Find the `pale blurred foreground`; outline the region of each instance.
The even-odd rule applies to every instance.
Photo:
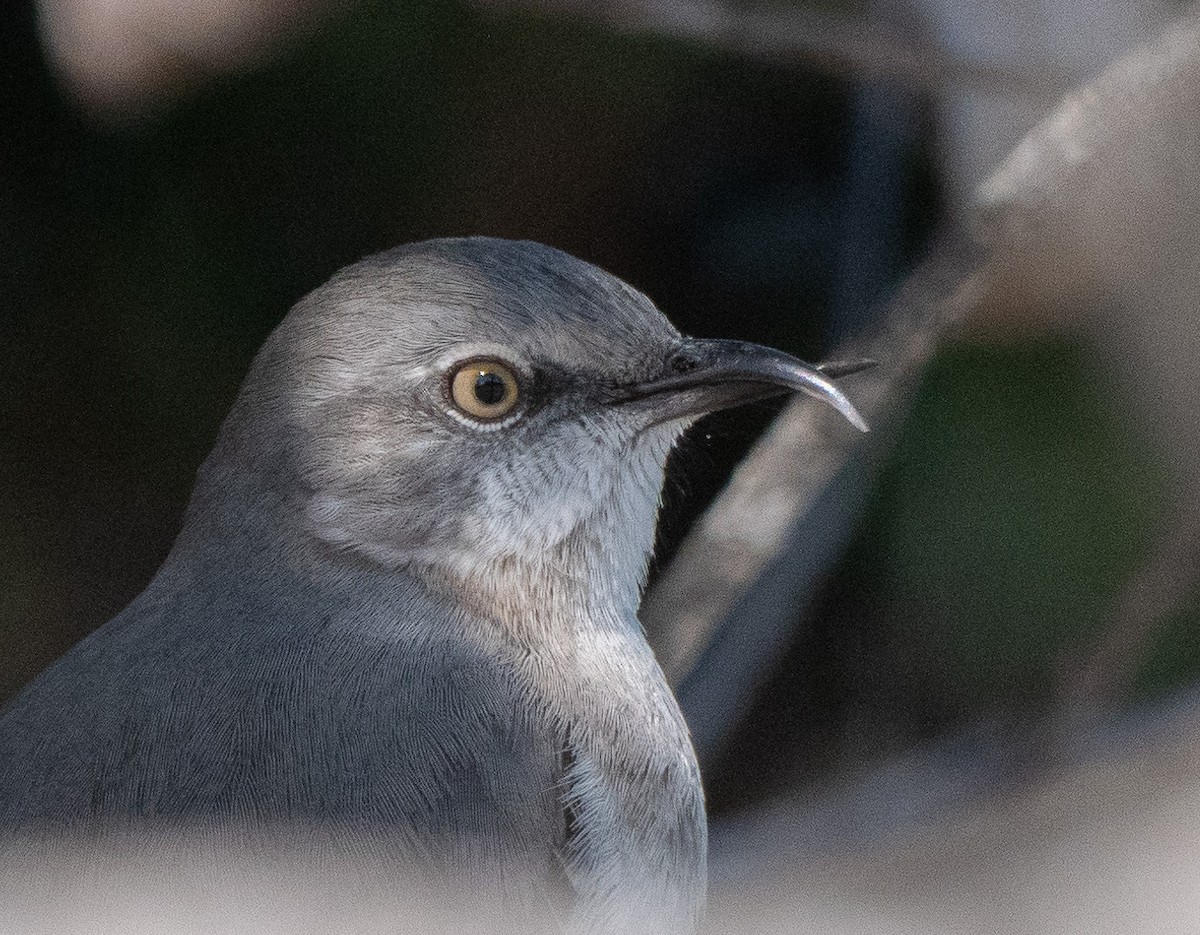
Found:
[[[0,932],[27,935],[81,935],[85,933],[199,935],[326,933],[425,933],[443,935],[526,932],[530,927],[507,920],[502,907],[477,899],[469,890],[414,884],[392,865],[361,858],[345,842],[311,832],[265,831],[227,835],[215,830],[188,833],[142,831],[137,834],[54,838],[6,843],[0,850]]]
[[[713,828],[712,885],[708,934],[815,932],[827,935],[942,935],[970,931],[1009,935],[1044,933],[1191,933],[1200,929],[1196,874],[1200,842],[1200,698],[1193,694],[1109,725],[1073,765],[1047,769],[1031,782],[1009,773],[1013,763],[985,755],[986,739],[977,738],[915,752],[832,792],[770,807]],[[285,846],[266,839],[226,849],[212,838],[138,836],[136,857],[125,857],[122,840],[27,844],[0,851],[0,933],[32,935],[235,933],[512,933],[532,931],[528,925],[507,924],[501,908],[467,904],[470,892],[415,891],[393,872],[330,848]],[[913,801],[913,787],[922,789],[925,801]]]
[[[1033,762],[1014,761],[1012,744],[1001,745],[986,735],[960,738],[909,753],[833,790],[763,809],[712,829],[711,932],[927,933],[986,932],[996,935],[1047,933],[1193,933],[1200,928],[1200,693],[1192,692],[1154,708],[1135,712],[1088,735],[1063,766],[1037,762],[1038,737],[1026,737]]]

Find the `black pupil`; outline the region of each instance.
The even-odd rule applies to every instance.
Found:
[[[483,372],[478,375],[475,382],[474,391],[477,400],[486,405],[494,405],[502,401],[505,397],[507,389],[505,381],[494,372]]]

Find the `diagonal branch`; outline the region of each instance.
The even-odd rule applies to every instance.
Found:
[[[837,15],[791,4],[739,5],[712,0],[679,3],[669,0],[475,0],[482,7],[527,9],[534,12],[567,14],[600,22],[618,32],[647,34],[697,42],[751,58],[800,65],[845,80],[879,79],[894,80],[916,90],[944,90],[947,86],[968,87],[1051,102],[1075,83],[1071,73],[1049,62],[1030,62],[1017,69],[957,56],[945,48],[919,39],[898,39],[895,29],[877,18]]]
[[[872,357],[881,362],[878,368],[846,378],[846,387],[875,432],[865,438],[847,428],[839,415],[817,401],[799,397],[788,407],[734,474],[729,484],[693,530],[642,607],[642,619],[669,678],[678,684],[694,667],[720,627],[808,515],[849,461],[860,459],[862,446],[885,435],[946,327],[956,319],[964,305],[956,291],[975,264],[972,251],[960,237],[946,237],[892,299],[881,330],[862,345],[839,349],[837,357]],[[821,523],[804,531],[806,556],[814,563],[813,578],[825,564],[822,559],[839,547],[853,523],[850,519],[839,524]],[[751,644],[770,636],[754,633],[754,620],[739,619],[739,640]]]

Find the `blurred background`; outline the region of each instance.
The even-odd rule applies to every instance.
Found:
[[[662,0],[439,3],[331,0],[17,0],[0,14],[0,702],[139,592],[168,551],[200,463],[260,342],[296,300],[346,263],[400,242],[440,235],[485,234],[542,240],[600,265],[644,290],[685,333],[771,343],[813,360],[863,348],[882,361],[868,441],[835,433],[831,448],[858,479],[821,495],[841,506],[801,517],[749,591],[788,576],[816,537],[825,543],[785,599],[739,603],[717,623],[726,656],[748,660],[739,682],[711,681],[702,664],[674,672],[698,737],[713,818],[715,883],[754,871],[754,854],[878,854],[880,835],[891,835],[890,867],[941,846],[938,829],[1000,797],[1033,795],[1137,740],[1160,754],[1158,725],[1175,725],[1169,755],[1184,764],[1200,735],[1190,710],[1200,659],[1197,494],[1200,333],[1196,318],[1198,49],[1191,11],[1171,0],[794,0]],[[670,559],[776,414],[783,403],[713,417],[694,429],[672,462],[654,581],[673,574]],[[909,332],[924,336],[927,352],[894,340],[897,288],[916,282]],[[895,893],[869,896],[883,922],[917,887],[905,870]],[[1169,788],[1190,770],[1162,768],[1128,795]],[[934,835],[919,847],[894,843],[909,818]],[[772,638],[750,647],[739,628],[770,616]],[[954,258],[927,293],[920,263]],[[819,440],[797,441],[801,464]],[[1064,107],[1062,95],[1098,80]],[[671,626],[669,605],[651,635]]]

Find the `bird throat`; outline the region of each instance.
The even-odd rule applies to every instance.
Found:
[[[422,565],[411,569],[423,584],[471,612],[482,621],[497,625],[510,637],[525,645],[535,645],[578,629],[637,627],[636,614],[649,558],[649,549],[626,556],[626,568],[610,567],[611,557],[602,555],[597,540],[579,528],[556,545],[535,556],[507,554],[473,566]]]

